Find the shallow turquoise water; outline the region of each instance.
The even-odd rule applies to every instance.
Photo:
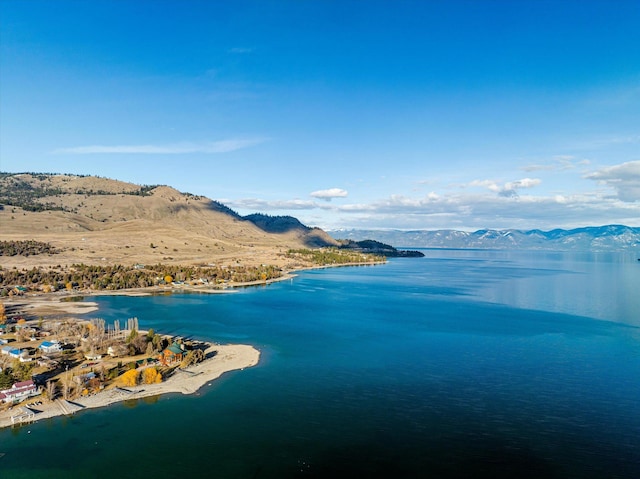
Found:
[[[117,405],[0,432],[0,478],[65,477],[170,477],[185,474],[195,477],[244,478],[329,477],[443,477],[640,478],[640,265],[630,253],[605,255],[426,250],[426,259],[397,259],[383,266],[342,268],[305,272],[294,280],[226,295],[179,295],[136,298],[101,296],[99,316],[109,321],[138,316],[141,327],[217,341],[255,344],[263,352],[259,367],[231,373],[192,396],[172,395]]]

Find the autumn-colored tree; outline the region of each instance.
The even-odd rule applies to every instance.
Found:
[[[144,370],[142,375],[144,384],[154,384],[162,382],[162,375],[158,372],[156,368],[150,367]]]
[[[5,324],[7,319],[5,306],[4,305],[3,303],[0,303],[0,324]]]
[[[181,363],[181,368],[185,368],[191,365],[196,364],[203,361],[205,358],[204,351],[197,349],[188,352],[187,354]]]
[[[172,283],[173,281],[173,277],[170,275],[166,275],[164,278],[165,283]]]
[[[125,386],[133,386],[137,385],[138,381],[138,371],[135,369],[131,369],[127,371],[120,377],[121,383]]]

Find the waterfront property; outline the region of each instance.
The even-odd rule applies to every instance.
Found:
[[[162,352],[162,354],[159,359],[161,363],[165,365],[180,362],[184,359],[185,352],[182,348],[178,343],[174,342]]]
[[[37,388],[32,380],[14,383],[10,389],[0,391],[0,401],[7,403],[19,402],[30,397],[38,395],[39,393]]]

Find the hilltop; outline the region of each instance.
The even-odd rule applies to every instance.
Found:
[[[259,214],[244,218],[224,205],[206,197],[182,192],[166,185],[139,185],[101,177],[58,174],[2,173],[0,177],[0,241],[32,241],[45,243],[55,251],[34,255],[2,256],[2,267],[46,267],[78,263],[106,265],[139,263],[144,264],[244,265],[254,266],[266,263],[285,268],[292,265],[285,253],[290,249],[339,245],[328,234],[318,228],[310,228],[289,217],[267,217]]]

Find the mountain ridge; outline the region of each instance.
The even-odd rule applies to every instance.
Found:
[[[500,230],[490,229],[482,229],[472,232],[449,229],[437,230],[362,230],[357,229],[339,230],[328,230],[327,232],[336,239],[352,239],[370,238],[399,247],[422,248],[497,249],[567,251],[622,251],[640,249],[640,228],[613,224],[600,226],[588,226],[570,229],[562,229],[558,228],[547,231],[536,229],[527,230],[511,229]]]
[[[12,241],[33,240],[47,242],[64,252],[54,255],[23,258],[12,256],[13,266],[36,267],[68,263],[110,264],[121,263],[152,263],[156,262],[202,264],[284,264],[283,257],[288,249],[338,245],[336,241],[322,230],[291,222],[287,217],[270,217],[268,229],[255,218],[245,218],[219,202],[199,195],[183,193],[167,185],[140,185],[94,176],[30,173],[0,173],[0,239]],[[277,225],[289,223],[286,229]]]

